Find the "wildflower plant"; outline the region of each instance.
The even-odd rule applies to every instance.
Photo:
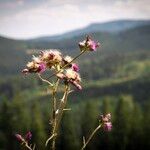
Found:
[[[50,142],[51,144],[51,149],[54,150],[56,149],[56,141],[58,136],[58,132],[61,122],[64,111],[67,110],[66,107],[68,96],[72,91],[72,86],[79,90],[82,90],[81,82],[81,78],[79,72],[79,67],[74,61],[83,54],[87,52],[97,51],[96,50],[100,45],[99,43],[94,41],[88,36],[87,36],[85,40],[81,42],[79,42],[80,53],[76,56],[73,58],[67,55],[68,56],[63,56],[60,51],[56,50],[51,50],[41,51],[38,57],[33,56],[32,61],[28,62],[25,69],[21,70],[24,74],[35,73],[39,78],[41,80],[49,85],[52,93],[52,105],[51,109],[52,113],[50,120],[50,126],[51,132],[46,142],[45,143],[46,147]],[[110,119],[111,119],[111,115],[107,113],[104,117],[102,114],[98,126],[87,139],[86,141],[84,136],[83,139],[83,145],[81,149],[84,150],[87,145],[90,141],[94,135],[101,127],[106,131],[110,131],[112,127]],[[20,135],[21,134],[16,134],[16,137],[18,141],[28,149],[30,150],[34,150],[35,146],[32,148],[33,147],[28,144],[32,136],[31,132],[28,132],[25,138]],[[60,85],[62,85],[64,90],[63,94],[61,99],[57,99],[57,95]],[[46,71],[51,69],[52,73],[49,77],[45,78],[44,79],[43,75]]]
[[[17,139],[21,144],[22,145],[24,145],[27,149],[31,150],[35,150],[35,145],[32,146],[32,144],[30,144],[30,141],[32,137],[32,134],[29,130],[29,133],[28,131],[24,137],[23,136],[19,134],[15,134],[15,136]]]

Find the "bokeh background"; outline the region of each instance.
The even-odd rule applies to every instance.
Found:
[[[79,53],[78,42],[82,40],[88,34],[101,43],[101,48],[95,52],[86,54],[79,59],[80,71],[82,79],[83,90],[72,93],[69,98],[68,107],[72,110],[65,113],[63,119],[57,144],[57,149],[66,150],[79,150],[82,144],[82,140],[83,134],[86,138],[98,124],[98,120],[101,114],[110,112],[112,115],[113,128],[111,132],[107,133],[101,130],[97,134],[88,146],[87,150],[141,150],[150,148],[150,52],[150,0],[60,0],[0,0],[0,150],[17,150],[21,148],[14,136],[15,133],[25,134],[29,129],[33,134],[32,141],[36,143],[38,149],[42,150],[46,149],[44,145],[50,131],[49,126],[50,107],[51,103],[50,98],[49,88],[44,84],[34,75],[22,76],[21,71],[25,65],[31,58],[33,54],[36,55],[39,50],[48,49],[59,49],[63,53],[74,56]]]

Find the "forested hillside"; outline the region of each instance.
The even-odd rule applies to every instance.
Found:
[[[100,130],[88,146],[87,149],[92,150],[97,150],[101,149],[106,150],[133,150],[135,149],[142,150],[146,147],[150,147],[150,118],[149,114],[150,108],[150,95],[149,93],[150,81],[149,77],[150,73],[150,24],[142,24],[130,27],[129,27],[127,22],[122,31],[120,24],[116,33],[106,30],[97,29],[98,31],[88,29],[90,36],[100,42],[101,46],[96,52],[84,54],[81,59],[76,61],[80,67],[80,72],[82,79],[83,91],[74,90],[69,97],[69,103],[67,107],[72,109],[70,111],[66,111],[63,120],[60,131],[60,137],[57,144],[59,149],[64,150],[78,150],[81,148],[83,136],[88,137],[90,132],[97,126],[99,118],[101,114],[110,112],[112,115],[113,130],[109,133]],[[14,133],[25,133],[30,130],[33,134],[33,140],[36,144],[39,150],[45,149],[44,145],[50,131],[48,122],[49,122],[50,105],[51,105],[49,88],[43,83],[33,74],[25,76],[20,73],[28,60],[31,60],[32,55],[36,55],[39,50],[55,48],[64,53],[68,53],[73,56],[75,56],[79,53],[78,42],[83,40],[87,32],[83,32],[82,35],[75,32],[75,36],[70,36],[71,33],[62,36],[59,40],[55,37],[47,38],[41,38],[29,40],[14,40],[0,36],[0,150],[19,150],[19,145],[14,137]],[[57,96],[61,97],[63,86]],[[48,72],[44,77],[49,77],[51,73]],[[112,27],[116,28],[117,23]],[[82,31],[87,31],[87,27],[86,29]]]

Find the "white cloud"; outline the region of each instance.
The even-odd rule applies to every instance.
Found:
[[[102,22],[111,20],[115,19],[132,18],[137,18],[150,19],[149,0],[135,0],[137,1],[131,0],[125,1],[118,0],[114,1],[110,0],[107,0],[107,3],[102,3],[102,1],[96,1],[89,3],[85,3],[85,0],[80,1],[78,0],[66,3],[63,2],[61,3],[56,0],[55,1],[51,0],[41,4],[36,7],[32,7],[31,9],[23,10],[20,12],[10,15],[5,16],[1,16],[0,21],[1,19],[0,26],[0,33],[6,35],[17,38],[26,38],[38,36],[43,35],[47,35],[58,34],[78,28],[83,27],[93,22]],[[24,1],[19,0],[20,5],[23,5]]]

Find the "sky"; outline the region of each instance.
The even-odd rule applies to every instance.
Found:
[[[80,28],[82,28],[92,23],[112,21],[112,20],[129,19],[150,19],[150,0],[0,0],[0,35],[1,35],[17,39],[26,39],[43,36],[47,36],[65,33],[66,32]]]

